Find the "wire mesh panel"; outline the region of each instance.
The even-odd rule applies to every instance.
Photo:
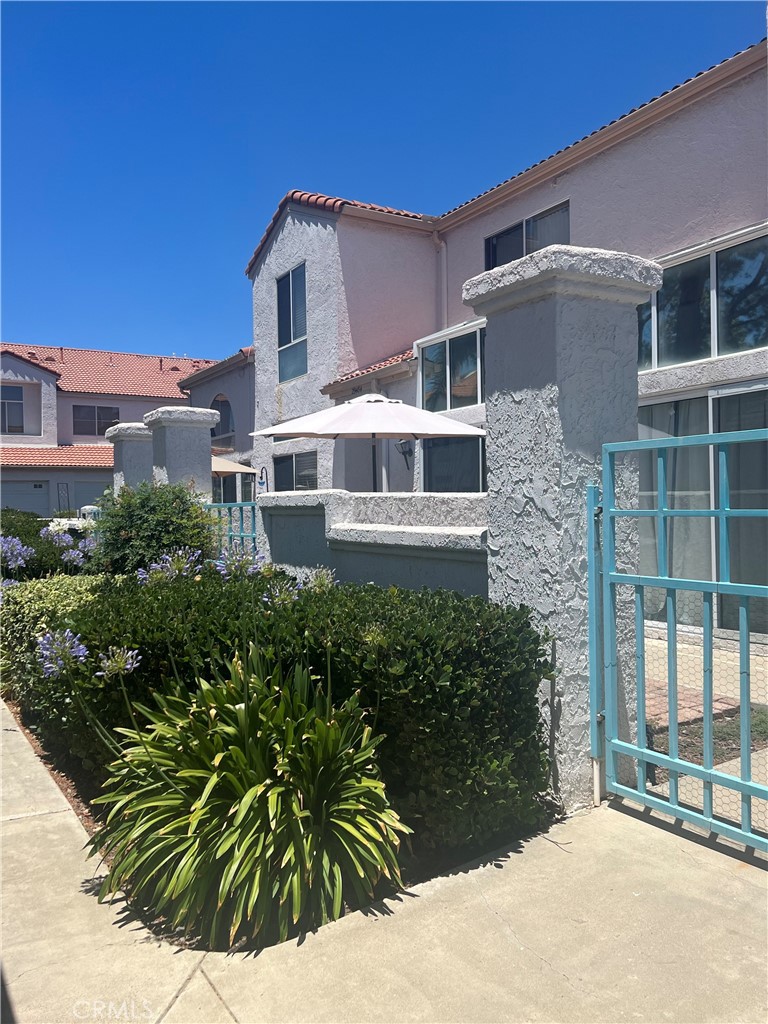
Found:
[[[606,756],[606,789],[768,852],[768,640],[765,623],[767,561],[758,541],[768,527],[767,505],[742,489],[731,494],[731,481],[757,478],[768,459],[768,432],[764,430],[622,443],[604,446],[602,503],[590,492],[587,508],[602,512],[601,573],[596,555],[597,531],[591,525],[590,545],[592,654],[597,659],[597,629],[603,630],[602,680],[591,680],[593,705],[593,757]],[[638,494],[627,497],[627,459],[638,457]],[[604,745],[597,726],[604,708]],[[634,697],[625,684],[628,678],[635,680]]]

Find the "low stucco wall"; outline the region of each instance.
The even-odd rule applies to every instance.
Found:
[[[486,514],[486,495],[405,493],[363,494],[337,490],[274,493],[261,496],[257,504],[257,544],[260,551],[273,562],[299,574],[317,566],[329,567],[340,582],[371,582],[384,586],[444,588],[487,597]]]

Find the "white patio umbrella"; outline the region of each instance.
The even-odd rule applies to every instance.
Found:
[[[377,394],[367,394],[329,408],[254,432],[251,436],[337,438],[371,438],[373,491],[377,490],[376,440],[383,438],[407,440],[447,437],[485,436],[485,430]]]

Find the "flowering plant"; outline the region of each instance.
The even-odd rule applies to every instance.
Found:
[[[155,562],[150,563],[148,569],[139,569],[136,574],[140,583],[145,584],[158,579],[175,579],[181,577],[196,576],[203,570],[201,550],[195,550],[186,547],[164,554]]]

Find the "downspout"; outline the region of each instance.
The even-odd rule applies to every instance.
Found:
[[[438,280],[439,322],[436,329],[441,330],[448,327],[448,295],[447,272],[447,245],[444,239],[440,237],[439,231],[435,230],[432,234],[433,244],[438,255],[438,261],[437,274]]]

